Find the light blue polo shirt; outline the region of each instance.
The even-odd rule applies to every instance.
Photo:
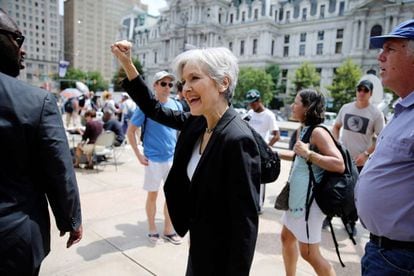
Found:
[[[378,236],[383,236],[394,240],[414,242],[414,122],[414,91],[403,99],[399,100],[395,107],[395,115],[378,136],[375,150],[365,165],[360,175],[355,189],[356,205],[361,222],[370,232]]]
[[[150,160],[154,162],[165,162],[173,160],[174,151],[177,139],[177,130],[170,128],[158,123],[147,117],[145,125],[143,145],[144,149],[144,155]],[[134,125],[137,127],[142,127],[145,119],[145,115],[139,107],[137,107],[130,121]],[[167,102],[160,105],[175,110],[183,110],[181,103],[173,99],[169,98]]]

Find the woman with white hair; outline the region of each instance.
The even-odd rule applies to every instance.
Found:
[[[190,249],[186,275],[248,275],[253,258],[258,230],[258,211],[260,176],[260,161],[258,148],[251,131],[230,104],[237,83],[238,66],[236,57],[226,48],[193,49],[180,54],[174,61],[174,68],[179,79],[183,84],[183,94],[190,107],[190,112],[175,111],[164,108],[160,105],[139,75],[131,60],[131,44],[125,40],[111,45],[112,52],[118,59],[127,74],[123,86],[132,98],[149,118],[181,131],[176,147],[173,164],[164,187],[169,212],[175,229],[179,235],[184,236],[189,230],[190,236]]]

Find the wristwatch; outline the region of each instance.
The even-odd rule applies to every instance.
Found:
[[[369,157],[370,155],[368,151],[365,151],[363,152],[365,156]]]

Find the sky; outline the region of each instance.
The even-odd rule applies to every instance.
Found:
[[[141,0],[141,3],[147,4],[148,6],[148,13],[152,15],[159,15],[159,14],[158,10],[161,8],[168,6],[167,5],[165,0]]]
[[[148,13],[152,15],[158,16],[159,14],[158,10],[161,8],[166,7],[167,5],[165,0],[141,0],[141,3],[147,4],[148,6]],[[60,14],[63,14],[63,1],[65,0],[59,0],[60,4]]]

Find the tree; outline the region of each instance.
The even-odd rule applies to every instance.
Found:
[[[286,88],[285,84],[280,84],[279,86],[279,81],[281,73],[280,67],[276,64],[273,64],[269,66],[264,70],[271,76],[273,83],[273,95],[274,95],[273,99],[269,102],[269,107],[275,109],[279,109],[284,106],[284,101],[283,103],[284,96],[278,97],[281,94],[285,95],[284,94],[286,90]]]
[[[303,89],[310,88],[318,88],[320,85],[320,74],[316,71],[316,67],[312,64],[308,62],[304,62],[295,72],[295,74],[294,78],[292,82],[294,86],[294,89],[290,95],[290,96],[294,98],[295,97],[297,92]]]
[[[108,82],[104,80],[100,72],[96,71],[86,72],[86,77],[84,81],[83,82],[89,87],[90,91],[99,91],[106,90],[108,87]]]
[[[362,75],[361,69],[351,59],[347,59],[337,68],[335,76],[334,76],[332,85],[328,86],[327,88],[330,92],[332,99],[332,106],[328,104],[328,111],[338,112],[341,107],[345,104],[350,102],[354,100],[355,94],[355,88],[358,82]]]
[[[272,100],[273,96],[273,88],[274,86],[271,75],[267,73],[262,69],[253,68],[249,67],[241,67],[239,73],[238,82],[234,96],[233,101],[233,105],[244,105],[245,97],[248,90],[252,89],[256,89],[260,91],[261,95],[262,102],[266,105]]]
[[[122,67],[120,67],[116,73],[114,75],[112,79],[112,83],[114,84],[114,90],[117,91],[123,91],[123,89],[121,85],[122,80],[125,78],[126,78],[126,74]],[[133,58],[133,63],[137,69],[141,76],[144,72],[141,64],[138,58]]]
[[[108,88],[108,84],[103,78],[100,72],[96,71],[86,72],[73,67],[68,69],[64,78],[60,78],[57,74],[53,77],[55,80],[60,82],[60,89],[62,90],[66,88],[76,88],[76,80],[85,83],[88,87],[90,91],[95,91],[104,90]]]
[[[273,86],[273,90],[276,91],[278,90],[278,86],[280,74],[280,67],[276,64],[272,64],[265,69],[266,73],[267,73],[270,75],[274,85]]]

